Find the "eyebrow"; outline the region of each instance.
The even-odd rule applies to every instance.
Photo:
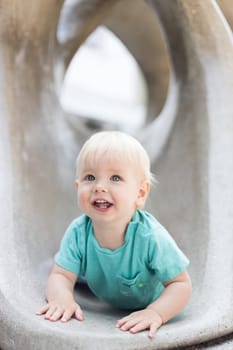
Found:
[[[112,173],[120,173],[124,170],[122,169],[112,169],[114,168],[107,170],[107,172]],[[85,168],[80,172],[85,173],[89,173],[89,172],[91,173],[94,172],[92,173],[96,172],[95,169],[90,168],[86,169]]]

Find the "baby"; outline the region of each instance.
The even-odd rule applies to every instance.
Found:
[[[128,310],[129,314],[117,321],[116,325],[120,330],[135,333],[149,329],[148,337],[152,338],[160,326],[179,313],[186,305],[191,295],[191,283],[187,268],[189,261],[176,244],[164,227],[150,214],[143,210],[150,188],[153,177],[150,171],[150,163],[147,153],[139,142],[133,137],[119,131],[107,131],[97,133],[90,137],[83,146],[77,159],[75,184],[77,192],[78,205],[84,214],[74,220],[68,228],[62,240],[60,249],[55,258],[55,263],[48,279],[46,294],[48,303],[36,313],[40,315],[45,314],[45,319],[52,321],[60,320],[65,323],[74,315],[79,321],[83,320],[83,313],[80,305],[74,300],[73,289],[78,277],[83,276],[86,280],[88,285],[95,295],[118,308]]]

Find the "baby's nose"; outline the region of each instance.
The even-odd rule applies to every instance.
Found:
[[[95,192],[99,193],[100,192],[107,192],[107,189],[105,185],[103,184],[97,183],[99,184],[96,184],[95,188]]]

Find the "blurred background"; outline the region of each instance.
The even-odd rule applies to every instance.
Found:
[[[94,128],[98,125],[100,120],[102,125],[107,124],[111,119],[111,125],[117,129],[134,131],[142,126],[146,117],[147,95],[147,89],[145,80],[137,62],[120,40],[109,30],[105,26],[100,26],[91,34],[75,55],[66,73],[61,95],[61,103],[64,110],[80,118],[87,118],[87,123]]]

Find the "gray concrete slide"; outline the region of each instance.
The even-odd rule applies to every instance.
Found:
[[[1,350],[110,349],[146,349],[201,348],[211,346],[216,349],[232,349],[231,336],[233,329],[233,97],[233,47],[232,32],[216,2],[211,0],[153,0],[149,1],[133,0],[49,0],[0,0],[0,247],[0,346]],[[83,287],[77,290],[76,295],[85,312],[85,322],[72,320],[66,324],[48,322],[34,314],[44,303],[44,288],[50,262],[58,247],[60,239],[68,223],[78,214],[73,183],[74,179],[74,161],[82,143],[92,132],[83,121],[66,114],[60,107],[59,94],[65,72],[75,52],[90,33],[100,24],[104,24],[119,36],[138,61],[144,73],[149,88],[148,117],[144,127],[136,133],[149,152],[159,183],[149,199],[148,209],[164,223],[191,260],[190,269],[194,290],[191,302],[181,315],[162,327],[152,341],[148,340],[146,331],[133,336],[115,329],[115,323],[122,313],[99,301]],[[220,345],[212,345],[225,335]],[[231,0],[225,0],[226,9]]]

